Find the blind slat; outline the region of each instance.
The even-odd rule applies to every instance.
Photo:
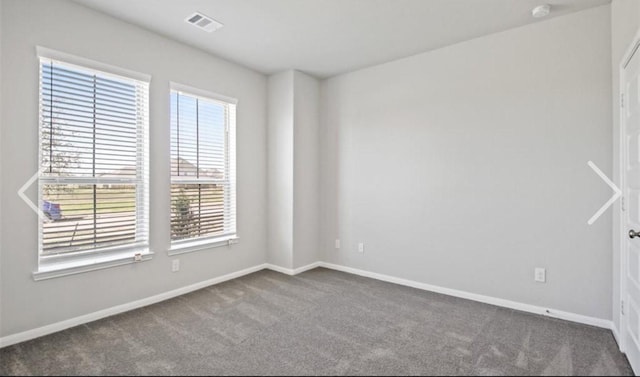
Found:
[[[171,93],[171,174],[172,178],[171,201],[172,205],[171,218],[172,241],[192,240],[207,237],[236,234],[235,213],[235,179],[216,182],[211,182],[212,178],[235,178],[235,166],[232,154],[234,148],[232,135],[235,128],[235,105],[205,98],[174,90]]]
[[[41,223],[41,255],[64,254],[116,246],[137,245],[146,243],[148,238],[148,161],[147,153],[148,83],[103,73],[41,58],[40,114],[41,124],[41,160],[44,168],[40,186],[41,208],[48,218]]]

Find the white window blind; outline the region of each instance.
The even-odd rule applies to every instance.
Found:
[[[171,90],[171,238],[174,245],[197,240],[234,238],[236,234],[235,152],[235,120],[236,104],[179,90]]]
[[[46,257],[104,252],[147,246],[148,242],[148,83],[41,57],[40,62],[40,155],[41,167],[39,179],[40,206],[47,218],[41,219],[40,234],[40,256]]]

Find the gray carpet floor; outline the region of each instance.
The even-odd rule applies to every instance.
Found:
[[[263,271],[147,307],[91,323],[0,350],[0,374],[5,375],[195,375],[548,375],[633,375],[626,359],[619,351],[610,331],[491,306],[324,269],[317,269],[292,277],[269,271]]]

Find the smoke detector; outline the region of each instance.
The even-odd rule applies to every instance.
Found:
[[[550,14],[551,6],[548,4],[544,4],[534,8],[532,11],[532,16],[535,18],[541,18],[545,17]]]
[[[210,33],[216,31],[224,26],[223,24],[199,12],[196,12],[185,19],[186,22],[192,25]]]

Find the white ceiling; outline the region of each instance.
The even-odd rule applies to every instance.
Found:
[[[546,2],[553,6],[551,15],[547,19],[601,5],[608,4],[611,0],[198,0],[75,0],[80,3],[179,41],[267,74],[290,69],[296,69],[322,78],[397,59],[489,34],[540,21],[531,17],[532,7]],[[184,19],[197,10],[224,24],[224,28],[214,33],[207,33],[186,23]]]

